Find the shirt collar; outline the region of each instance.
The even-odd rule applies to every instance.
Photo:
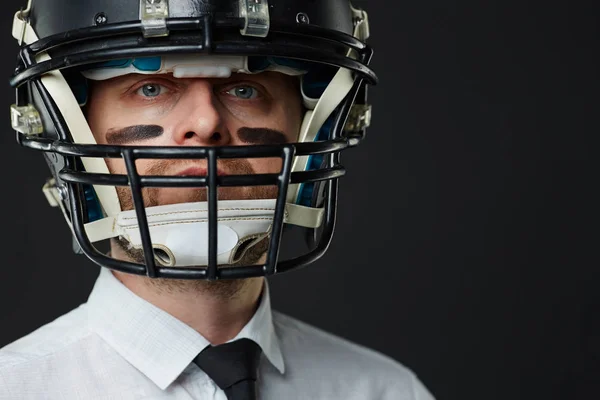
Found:
[[[90,328],[117,352],[163,390],[175,380],[193,360],[196,355],[210,344],[203,336],[181,321],[136,295],[126,287],[106,268],[102,268],[87,302]],[[266,280],[257,312],[233,340],[244,338],[252,339],[258,344],[269,361],[283,374],[285,370],[280,345],[273,325],[268,284]]]

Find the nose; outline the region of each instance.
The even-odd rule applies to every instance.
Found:
[[[186,146],[209,146],[226,145],[231,142],[231,135],[223,118],[218,101],[214,93],[213,84],[206,80],[197,79],[188,84],[182,96],[178,102],[176,117],[177,121],[173,129],[173,140],[177,145]]]

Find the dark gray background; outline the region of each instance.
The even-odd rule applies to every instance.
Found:
[[[528,1],[370,1],[355,1],[369,11],[375,55],[373,63],[382,84],[370,91],[375,117],[364,146],[346,153],[343,159],[350,172],[342,182],[337,232],[327,256],[309,268],[270,279],[275,308],[396,358],[415,371],[438,399],[588,399],[600,397],[600,341],[598,243],[596,208],[597,164],[592,162],[591,133],[598,134],[598,42],[598,19],[591,2],[562,2],[558,8]],[[40,154],[19,147],[10,128],[8,110],[14,95],[7,82],[0,94],[5,116],[0,169],[5,173],[0,212],[4,234],[0,287],[0,347],[65,313],[85,300],[99,269],[85,259],[71,254],[69,233],[58,210],[49,208],[40,190],[48,172]],[[10,35],[11,13],[26,1],[4,0],[0,36],[3,58],[0,73],[7,80],[13,69],[17,46]]]

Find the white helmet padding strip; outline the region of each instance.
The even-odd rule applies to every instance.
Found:
[[[85,144],[96,144],[95,139],[80,107],[69,85],[60,71],[56,70],[45,74],[41,78],[42,83],[53,99],[62,114],[72,136],[76,143]],[[96,185],[95,189],[104,211],[109,216],[117,215],[121,210],[115,186]],[[13,28],[13,33],[19,41],[24,31],[24,42],[28,44],[35,42],[38,38],[30,25],[19,18],[19,13],[15,13]],[[81,158],[85,168],[88,172],[105,173],[110,173],[103,158]],[[36,59],[39,62],[51,59],[47,54],[42,54]]]
[[[183,203],[145,208],[153,248],[160,264],[170,266],[208,265],[208,224],[209,218],[207,201],[195,203]],[[275,211],[276,199],[265,200],[219,200],[217,213],[218,225],[217,230],[218,236],[217,263],[221,265],[234,263],[241,255],[237,251],[242,244],[246,250],[270,234]],[[117,217],[107,218],[86,224],[86,231],[91,242],[117,237],[125,240],[135,249],[142,249],[141,235],[135,210],[120,212]],[[286,204],[284,223],[299,223],[305,226],[318,227],[322,223],[324,210]]]
[[[186,55],[171,55],[159,57],[149,57],[138,60],[140,64],[145,60],[155,60],[161,63],[151,68],[143,69],[141,65],[136,65],[136,61],[126,60],[124,67],[114,66],[102,67],[81,71],[83,76],[92,80],[104,80],[132,73],[141,74],[172,74],[176,78],[228,78],[233,73],[253,74],[248,65],[248,57],[236,55],[215,55],[190,54]],[[270,71],[280,72],[287,75],[297,76],[305,74],[306,71],[280,65],[271,64],[265,69],[259,72]]]

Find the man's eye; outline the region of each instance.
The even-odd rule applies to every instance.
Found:
[[[137,90],[137,94],[144,97],[156,97],[169,91],[168,90],[167,88],[159,84],[145,84]]]
[[[258,97],[259,93],[257,89],[253,87],[249,86],[238,86],[236,87],[231,89],[226,92],[226,93],[245,100],[253,99],[257,97]]]

